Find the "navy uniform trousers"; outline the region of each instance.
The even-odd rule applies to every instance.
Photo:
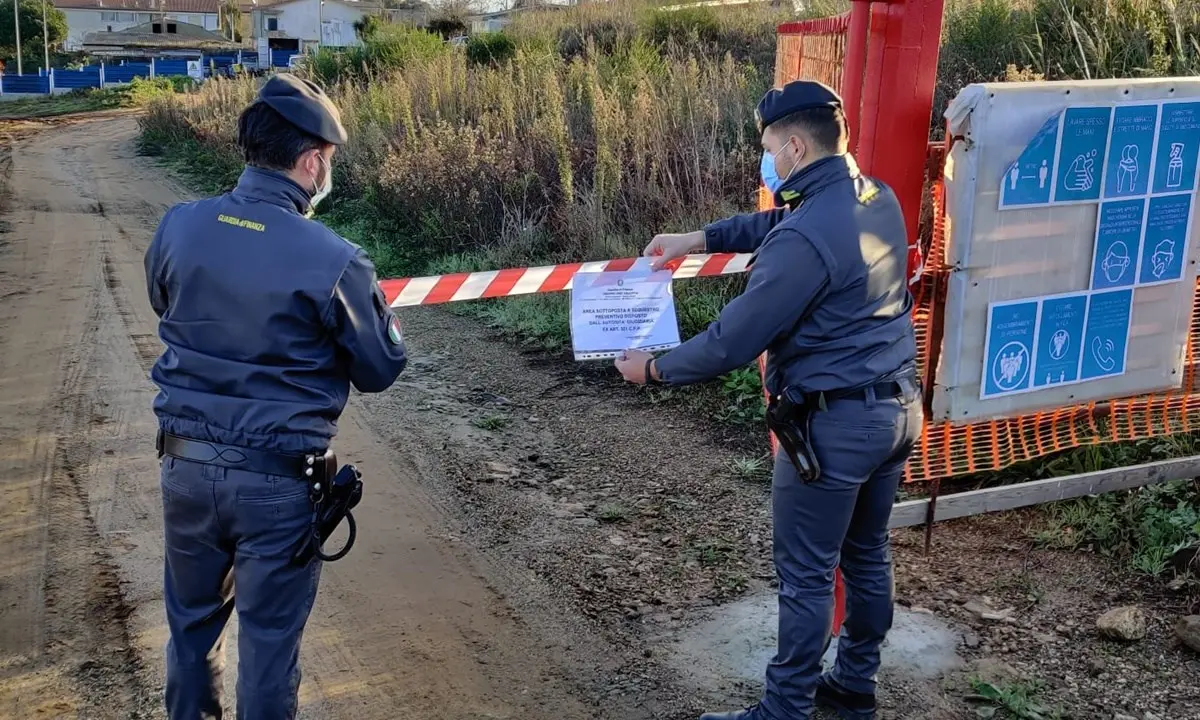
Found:
[[[170,720],[218,720],[224,717],[221,698],[225,627],[235,606],[238,611],[237,719],[270,720],[295,718],[300,677],[299,654],[302,634],[317,593],[321,562],[314,559],[302,568],[290,564],[291,554],[311,528],[312,506],[305,481],[163,457],[161,471],[165,537],[165,604],[170,636],[166,652],[166,704]]]
[[[922,400],[914,376],[897,377],[905,393],[899,398],[878,399],[870,388],[863,398],[830,400],[827,410],[814,413],[811,423],[811,440],[822,471],[816,482],[802,484],[786,452],[777,455],[773,479],[774,558],[779,582],[779,621],[778,652],[767,669],[766,690],[759,710],[772,720],[807,720],[813,711],[813,699],[832,625],[834,572],[840,564],[847,592],[847,616],[840,638],[833,678],[841,687],[853,692],[874,693],[881,646],[893,620],[893,582],[888,523],[903,470],[923,422]]]

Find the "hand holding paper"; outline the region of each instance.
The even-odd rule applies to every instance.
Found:
[[[654,357],[652,353],[636,350],[627,350],[615,359],[614,365],[626,381],[640,385],[645,384],[652,379],[659,379],[656,373],[653,378],[647,377],[648,372],[655,373],[652,361]]]

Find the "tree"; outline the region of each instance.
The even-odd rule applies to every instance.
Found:
[[[383,21],[379,17],[372,15],[365,15],[359,20],[354,22],[353,26],[359,38],[365,41],[377,35],[383,25]]]
[[[43,31],[42,19],[43,9],[43,0],[19,0],[20,32],[22,62],[29,67],[40,67],[44,62]],[[9,70],[16,72],[16,36],[12,5],[14,0],[0,0],[0,54],[4,59]],[[67,24],[65,15],[51,4],[49,0],[45,0],[46,4],[45,8],[48,40],[52,52],[63,42],[67,34]]]
[[[241,12],[239,4],[239,0],[221,0],[218,8],[219,20],[220,25],[231,41],[235,41],[239,39],[240,34],[237,29],[239,25],[241,17]]]
[[[460,16],[444,15],[431,19],[428,24],[428,30],[433,33],[440,35],[444,39],[449,39],[466,34],[469,27],[467,18]]]

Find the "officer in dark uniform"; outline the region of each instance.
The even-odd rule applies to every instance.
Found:
[[[702,720],[806,720],[817,703],[831,707],[847,720],[873,719],[880,648],[894,618],[888,522],[902,472],[924,419],[914,361],[916,349],[906,277],[907,230],[895,195],[879,181],[862,176],[847,149],[847,130],[839,97],[826,86],[802,80],[768,92],[757,107],[764,151],[764,180],[775,193],[778,209],[726,219],[694,234],[656,236],[645,251],[660,265],[691,252],[754,252],[746,291],[729,303],[708,329],[656,360],[647,353],[628,351],[615,364],[629,382],[683,385],[716,378],[769,352],[766,380],[774,419],[796,434],[795,452],[779,452],[773,478],[774,557],[779,581],[779,650],[767,670],[765,694],[757,706],[738,712],[704,715]],[[840,563],[848,592],[848,614],[832,673],[821,674],[821,657],[828,643],[832,619],[834,570]]]
[[[261,720],[296,716],[301,637],[317,592],[322,561],[291,562],[294,552],[310,535],[314,514],[312,486],[329,472],[327,454],[352,384],[363,393],[388,389],[405,367],[406,352],[399,324],[377,284],[374,267],[364,252],[310,217],[317,203],[331,191],[331,157],[347,137],[336,108],[316,85],[282,73],[273,77],[238,119],[238,143],[247,165],[234,191],[218,197],[174,206],[166,213],[144,258],[148,289],[165,350],[150,373],[160,390],[153,405],[160,424],[159,443],[165,538],[164,598],[170,637],[166,652],[166,705],[171,719],[223,718],[221,691],[224,628],[235,607],[240,621],[236,717]]]

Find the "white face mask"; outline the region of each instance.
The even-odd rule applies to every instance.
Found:
[[[323,155],[318,154],[321,164],[325,166],[326,174],[323,185],[319,187],[315,187],[310,202],[310,207],[313,211],[320,202],[329,195],[332,189],[332,175],[331,168],[325,160]]]

